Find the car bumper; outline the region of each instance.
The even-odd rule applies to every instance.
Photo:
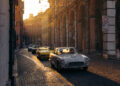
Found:
[[[33,50],[28,48],[28,51],[32,51]]]
[[[34,53],[36,53],[36,49],[35,49],[31,51]]]
[[[40,53],[40,58],[43,59],[49,59],[49,55],[47,54],[43,54],[41,55]]]
[[[61,65],[61,68],[64,69],[72,69],[70,68],[74,69],[78,69],[81,68],[88,67],[88,63],[86,64],[85,62],[84,64],[78,65],[71,65],[67,64]]]

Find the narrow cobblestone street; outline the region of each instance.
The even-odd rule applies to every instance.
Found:
[[[18,76],[16,78],[16,85],[19,86],[120,86],[119,79],[120,81],[120,67],[118,66],[117,66],[120,62],[115,63],[112,61],[105,61],[101,59],[95,60],[97,59],[93,58],[91,60],[90,66],[88,70],[88,71],[74,70],[67,70],[59,72],[55,71],[57,70],[51,69],[51,67],[49,61],[40,61],[36,56],[31,54],[31,53],[26,50],[28,49],[21,49],[23,50],[19,50],[16,54],[17,62],[17,66]],[[105,63],[105,67],[104,65]],[[111,69],[112,67],[112,71]],[[113,67],[114,66],[116,67]]]
[[[44,67],[44,65],[34,56],[30,53],[27,52],[27,50],[23,50],[19,51],[16,55],[17,59],[18,71],[18,76],[16,82],[17,86],[70,86],[73,84],[71,84],[61,76],[52,70],[46,67]]]

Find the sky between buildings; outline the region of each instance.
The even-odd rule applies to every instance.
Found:
[[[29,14],[33,14],[35,16],[40,12],[44,12],[45,10],[49,8],[49,4],[48,0],[24,0],[24,13],[23,18],[24,20],[28,18],[29,18]]]

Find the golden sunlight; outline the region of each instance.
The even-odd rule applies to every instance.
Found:
[[[24,6],[25,4],[24,9],[24,13],[23,18],[24,20],[30,17],[28,16],[31,14],[33,14],[35,16],[40,12],[44,12],[45,11],[49,8],[49,4],[48,0],[24,0]]]

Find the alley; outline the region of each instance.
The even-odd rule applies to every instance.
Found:
[[[17,86],[120,86],[120,84],[117,83],[117,81],[110,79],[108,79],[107,75],[105,78],[103,74],[103,76],[98,73],[95,69],[98,69],[96,68],[92,68],[94,67],[93,64],[91,64],[89,70],[85,72],[86,71],[76,70],[66,70],[59,72],[58,72],[54,69],[52,69],[49,63],[49,61],[41,61],[34,55],[27,51],[27,49],[21,49],[23,50],[19,50],[16,54],[17,62],[17,66],[18,76],[16,78],[16,82]],[[97,72],[95,73],[95,71]],[[104,70],[103,71],[104,73]]]

